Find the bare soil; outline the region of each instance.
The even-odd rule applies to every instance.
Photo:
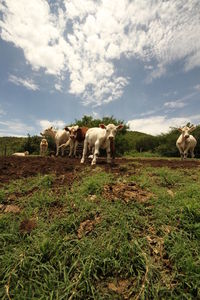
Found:
[[[65,175],[63,181],[68,180],[70,184],[70,182],[74,180],[74,176],[79,170],[83,170],[85,167],[91,165],[89,160],[83,165],[80,164],[80,159],[71,158],[65,157],[47,157],[31,156],[29,157],[0,157],[0,185],[16,179],[22,178],[26,178],[37,175],[38,173],[43,174],[48,174],[53,173],[58,176]],[[113,163],[107,164],[105,158],[99,158],[97,165],[103,169],[103,170],[115,173],[119,173],[128,172],[130,167],[132,168],[130,169],[139,168],[142,166],[163,167],[167,167],[175,169],[178,168],[190,169],[191,168],[200,168],[200,160],[194,160],[190,159],[183,161],[179,159],[149,159],[135,158],[131,159],[123,158],[116,158]]]

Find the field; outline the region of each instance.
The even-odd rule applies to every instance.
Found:
[[[126,158],[118,158],[110,166],[102,158],[96,167],[91,167],[88,162],[84,165],[80,165],[79,160],[59,157],[0,157],[0,295],[1,299],[124,299],[200,299],[200,160],[189,160],[183,162],[177,159],[141,158],[130,159]]]

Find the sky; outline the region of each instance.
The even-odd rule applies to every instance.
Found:
[[[22,136],[39,134],[43,129],[52,125],[57,128],[61,128],[72,123],[86,115],[90,115],[97,119],[106,116],[113,116],[129,125],[130,130],[143,132],[155,135],[168,132],[170,127],[183,126],[187,123],[200,124],[200,0],[84,0],[84,6],[82,0],[0,0],[0,136]]]

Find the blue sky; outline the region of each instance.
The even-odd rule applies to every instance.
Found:
[[[84,0],[84,7],[81,0],[61,0],[57,1],[37,0],[0,0],[0,136],[23,136],[28,134],[37,134],[43,129],[51,125],[61,128],[86,114],[95,117],[112,116],[125,121],[131,129],[153,134],[157,134],[168,131],[171,126],[180,126],[190,122],[196,124],[200,124],[200,4],[199,0],[173,0],[169,1],[143,0],[130,1],[126,0],[117,1],[103,0],[96,1]]]

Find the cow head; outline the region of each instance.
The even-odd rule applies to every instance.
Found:
[[[196,126],[192,125],[191,127],[185,126],[183,128],[179,128],[177,129],[181,132],[184,139],[188,139],[190,135],[190,134],[194,129],[195,131]]]
[[[43,144],[47,144],[47,140],[46,139],[42,139],[41,142]]]
[[[40,134],[40,135],[45,136],[50,136],[48,135],[52,136],[50,135],[54,134],[54,131],[52,126],[46,129],[41,133]]]
[[[114,140],[115,138],[115,136],[118,130],[122,129],[124,126],[125,125],[121,124],[117,126],[113,124],[110,124],[106,126],[107,125],[101,124],[100,123],[99,127],[106,130],[106,138],[110,140]]]
[[[79,127],[80,126],[76,125],[71,127],[66,126],[64,129],[70,133],[70,137],[73,141],[74,140],[77,138],[77,134],[79,129]]]

